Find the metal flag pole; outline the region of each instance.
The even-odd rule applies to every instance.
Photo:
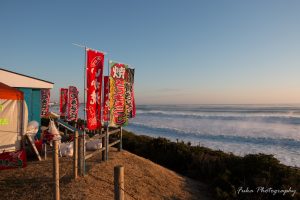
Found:
[[[109,75],[110,63],[111,62],[108,58],[108,82],[109,92],[108,90],[109,96],[109,112],[107,113],[109,121],[108,119],[106,129],[106,146],[105,144],[106,149],[105,150],[106,154],[105,158],[106,156],[106,162],[108,159],[108,154],[109,146],[108,148],[109,142],[109,123],[110,119],[109,119],[111,110],[110,109],[110,94],[111,96],[110,91],[110,77],[109,79],[110,73]]]
[[[108,92],[109,106],[109,112],[107,113],[108,117],[107,120],[108,118],[107,124],[107,128],[109,126],[110,116],[110,65],[111,61],[109,60],[108,60],[108,67],[107,65],[108,72],[107,70],[108,76],[108,85],[109,91]]]
[[[84,124],[83,129],[84,127],[83,134],[83,177],[85,174],[86,169],[85,162],[85,153],[86,155],[85,146],[85,142],[86,128],[86,124],[85,126],[86,120],[86,92],[87,88],[86,83],[86,77],[87,65],[86,67],[87,61],[87,48],[85,45],[84,52],[85,50],[84,72],[84,121],[83,126]]]
[[[107,54],[107,52],[101,51],[100,51],[96,49],[91,48],[84,45],[73,43],[72,42],[73,45],[86,49],[88,49],[102,53],[105,55]]]

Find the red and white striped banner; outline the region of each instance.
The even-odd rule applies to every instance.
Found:
[[[101,103],[102,81],[103,77],[104,59],[104,54],[100,52],[88,49],[87,50],[87,101],[86,105],[87,121],[87,127],[89,130],[93,130],[101,128]]]
[[[76,87],[74,86],[69,86],[69,94],[68,111],[68,120],[71,121],[77,121],[78,117],[79,103],[79,99],[78,95],[79,93]]]
[[[65,117],[67,114],[68,97],[68,89],[66,88],[61,88],[60,91],[60,116],[61,116]]]
[[[49,111],[50,94],[50,89],[41,89],[41,117],[43,117],[47,116],[47,115]]]

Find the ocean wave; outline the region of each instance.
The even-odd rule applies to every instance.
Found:
[[[281,138],[259,137],[255,137],[235,135],[210,134],[198,132],[191,132],[177,128],[167,127],[157,127],[140,123],[131,123],[130,127],[134,128],[145,129],[146,131],[150,131],[153,132],[158,135],[164,136],[168,136],[174,138],[178,137],[179,138],[189,137],[198,140],[204,139],[205,140],[217,141],[221,142],[240,143],[250,143],[254,144],[280,146],[287,148],[296,148],[300,150],[300,141],[294,139],[286,138]]]
[[[276,123],[293,124],[295,125],[300,124],[300,115],[298,114],[284,113],[254,113],[250,114],[238,113],[229,113],[207,112],[182,112],[172,111],[150,110],[147,111],[143,110],[139,110],[138,109],[137,114],[141,115],[150,116],[165,117],[182,118],[205,119],[219,120],[242,121],[246,120],[249,121],[260,121],[268,123]]]
[[[160,105],[162,106],[156,105],[139,105],[138,107],[137,105],[137,110],[146,111],[156,110],[165,111],[175,111],[173,110],[184,112],[201,112],[234,113],[242,113],[246,114],[251,113],[281,113],[300,114],[300,105],[276,105],[278,106],[270,105]]]

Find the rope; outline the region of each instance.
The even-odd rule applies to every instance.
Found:
[[[12,179],[12,181],[0,180],[0,185],[3,184],[5,184],[5,186],[18,186],[26,184],[38,185],[43,184],[53,184],[54,182],[53,178],[47,177],[49,178],[38,178],[41,179],[52,179],[50,180],[35,180],[35,178],[20,181],[19,179]],[[59,181],[60,180],[68,174],[67,173],[63,174],[63,175],[59,177]]]
[[[110,182],[111,181],[104,180],[98,177],[97,177],[90,173],[88,173],[90,176],[97,180],[102,181],[111,185],[114,186],[114,183]],[[130,193],[124,189],[122,188],[118,185],[119,189],[123,190],[123,191],[133,199],[135,200],[139,200],[136,198]]]

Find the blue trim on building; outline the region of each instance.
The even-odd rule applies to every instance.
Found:
[[[41,104],[40,100],[41,96],[41,89],[25,88],[17,88],[20,90],[24,93],[24,98],[26,102],[28,109],[28,120],[29,122],[33,120],[37,121],[40,125],[41,121],[41,116],[40,118],[41,110]]]

